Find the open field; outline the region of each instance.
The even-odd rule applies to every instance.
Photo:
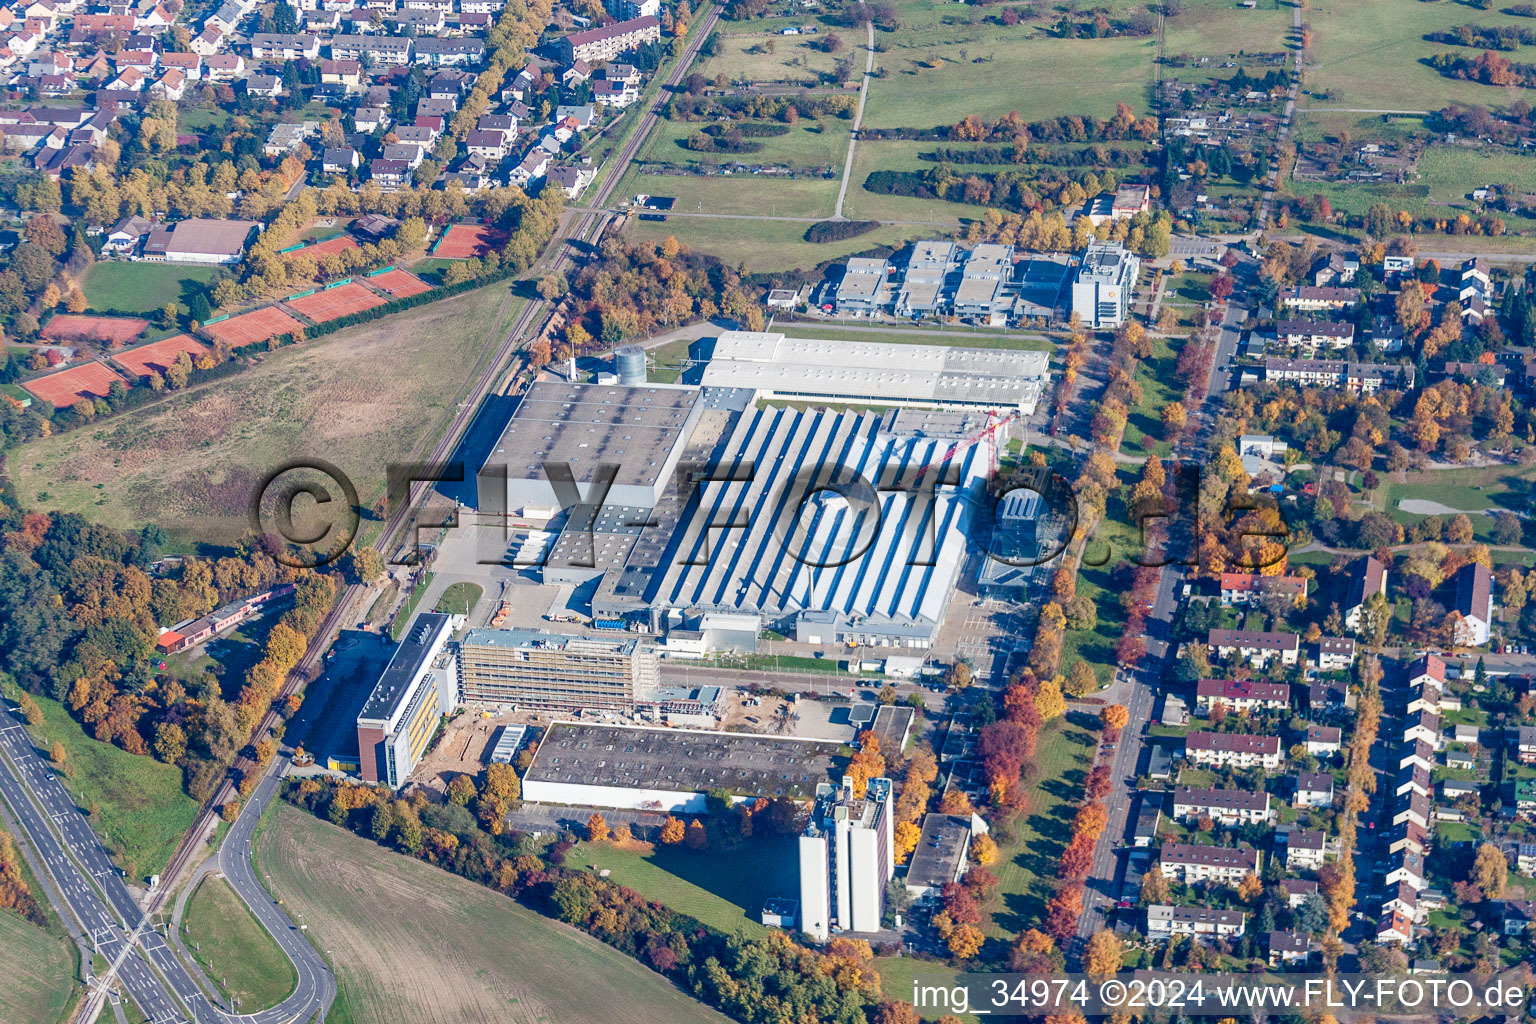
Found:
[[[1122,447],[1125,453],[1138,456],[1155,454],[1165,458],[1171,453],[1172,445],[1163,439],[1161,415],[1163,407],[1181,398],[1181,392],[1176,375],[1176,356],[1166,337],[1154,337],[1152,357],[1140,363],[1135,379],[1142,389],[1142,400],[1130,410]]]
[[[752,272],[772,272],[798,269],[809,270],[822,263],[885,245],[898,246],[910,240],[931,234],[933,230],[909,226],[884,226],[851,239],[827,243],[809,243],[803,237],[810,224],[802,222],[673,217],[665,222],[629,220],[623,235],[631,241],[660,242],[670,235],[692,248],[715,256],[733,267],[745,263]]]
[[[40,333],[41,337],[50,340],[90,341],[113,345],[125,344],[140,336],[149,326],[149,322],[143,318],[109,317],[67,313],[53,316]]]
[[[1187,0],[1181,13],[1166,21],[1164,51],[1171,57],[1186,54],[1215,55],[1283,51],[1292,29],[1292,8],[1290,3],[1280,3],[1276,0],[1260,0],[1256,9],[1243,9],[1233,0]],[[1193,79],[1190,68],[1168,68],[1165,76],[1188,80]],[[1219,74],[1224,77],[1232,75],[1231,70],[1220,70]]]
[[[1139,531],[1128,522],[1125,506],[1117,495],[1109,500],[1105,517],[1094,528],[1086,543],[1078,577],[1078,592],[1093,601],[1098,613],[1095,629],[1068,629],[1065,634],[1060,668],[1065,672],[1077,660],[1086,660],[1094,670],[1102,687],[1111,682],[1115,660],[1114,650],[1122,634],[1126,619],[1125,612],[1116,596],[1120,589],[1113,572],[1142,550]],[[1119,474],[1120,483],[1134,483],[1140,472],[1122,467]],[[1075,555],[1076,547],[1068,551],[1069,558]]]
[[[496,893],[421,862],[391,852],[284,804],[259,840],[260,867],[270,875],[276,896],[304,917],[317,947],[328,951],[354,1024],[458,1024],[465,1021],[567,1024],[725,1024],[726,1018],[704,1007],[637,962],[571,928],[544,918]]]
[[[1467,4],[1404,3],[1398,0],[1322,0],[1303,14],[1314,33],[1313,49],[1308,59],[1305,105],[1365,109],[1405,109],[1434,110],[1453,102],[1502,105],[1511,101],[1503,88],[1444,77],[1420,61],[1434,54],[1450,50],[1474,59],[1480,50],[1431,42],[1423,36],[1461,24],[1494,25],[1520,24],[1522,19],[1512,18],[1496,9],[1483,11]]]
[[[34,742],[46,757],[54,742],[61,742],[72,770],[59,775],[82,809],[90,813],[92,827],[132,885],[144,885],[149,875],[159,872],[169,861],[170,856],[197,814],[197,804],[182,791],[181,770],[146,756],[138,756],[89,737],[58,702],[42,696],[35,697],[46,717],[42,726],[31,731]]]
[[[826,117],[822,120],[800,120],[783,135],[751,138],[745,140],[760,147],[754,152],[737,154],[697,152],[684,147],[680,142],[701,133],[709,122],[660,121],[643,150],[643,161],[679,164],[722,164],[738,161],[751,164],[780,163],[799,168],[832,166],[840,168],[845,156],[852,121]]]
[[[798,17],[791,19],[769,19],[747,22],[720,22],[720,53],[704,60],[702,71],[710,80],[723,73],[730,81],[775,82],[809,82],[818,80],[820,73],[832,73],[837,58],[846,57],[861,67],[865,56],[863,31],[829,25],[810,17]],[[837,54],[823,52],[822,41],[828,32],[836,33],[845,45]],[[818,33],[784,37],[780,30],[791,26],[817,26]]]
[[[127,387],[128,382],[104,363],[94,361],[23,382],[21,386],[34,396],[55,406],[69,406],[81,399],[89,400],[108,396],[112,383],[121,383]]]
[[[636,842],[622,848],[610,843],[583,843],[569,853],[568,864],[611,870],[610,879],[727,933],[742,932],[753,938],[771,931],[758,920],[766,898],[778,896],[798,899],[798,864],[794,837],[751,840],[730,852],[698,851]]]
[[[970,113],[991,119],[1015,110],[1028,121],[1074,113],[1108,117],[1122,101],[1140,113],[1148,110],[1155,37],[1064,40],[1048,36],[1033,22],[1005,28],[972,11],[934,0],[909,0],[900,5],[901,28],[892,33],[877,33],[877,45],[885,45],[876,62],[889,73],[871,84],[865,119],[866,127],[922,127],[955,123]]]
[[[254,487],[266,473],[296,458],[323,457],[350,475],[366,508],[382,496],[386,463],[404,460],[427,439],[435,439],[464,390],[520,305],[505,284],[497,284],[262,356],[259,364],[232,376],[191,388],[85,429],[58,435],[12,452],[6,468],[30,507],[77,510],[104,524],[130,529],[155,521],[186,542],[229,543],[249,529],[247,506]]]
[[[1414,215],[1453,218],[1463,211],[1477,217],[1476,205],[1469,196],[1472,188],[1486,184],[1510,183],[1536,187],[1530,158],[1521,154],[1438,145],[1428,148],[1417,162],[1417,180],[1406,184],[1365,182],[1298,182],[1293,186],[1299,191],[1314,191],[1326,196],[1336,211],[1360,214],[1376,202],[1385,202],[1394,210],[1405,210]],[[1536,228],[1536,218],[1499,212],[1511,232]],[[1500,239],[1479,239],[1479,248],[1489,248]]]
[[[642,174],[632,168],[618,184],[615,196],[626,198],[639,194],[677,197],[678,211],[800,217],[826,217],[832,214],[839,183],[836,178],[790,178],[762,175],[683,176]],[[800,225],[802,233],[807,225]]]
[[[880,140],[862,142],[856,149],[843,213],[851,219],[866,219],[886,221],[936,222],[926,228],[930,237],[942,237],[965,221],[983,217],[987,208],[982,205],[877,193],[866,190],[863,186],[871,173],[881,170],[906,171],[923,171],[936,167],[935,163],[919,159],[919,153],[934,151],[934,143]],[[962,176],[972,170],[987,173],[1009,169],[1004,165],[981,166],[951,164],[951,168]]]
[[[248,908],[221,877],[209,876],[202,881],[190,900],[182,924],[182,939],[209,976],[243,1013],[252,1013],[275,1005],[292,992],[297,983],[297,976],[292,963],[251,914]]]
[[[0,986],[0,1019],[10,1024],[60,1024],[81,990],[76,980],[76,955],[68,939],[40,928],[7,911],[0,913],[0,947],[5,965],[5,981]],[[34,890],[39,901],[45,899],[42,893]]]
[[[161,310],[168,302],[186,303],[191,292],[207,285],[217,273],[217,268],[179,264],[138,263],[113,261],[97,263],[90,268],[81,284],[90,307],[96,310],[115,310],[127,312],[149,312]]]

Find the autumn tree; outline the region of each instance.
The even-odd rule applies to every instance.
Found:
[[[686,827],[683,821],[669,815],[660,832],[660,841],[666,845],[676,845],[684,840],[686,833]]]
[[[55,741],[52,745],[50,751],[50,761],[57,767],[61,767],[65,764],[67,757],[66,751],[61,741]]]
[[[1128,710],[1121,704],[1111,704],[1101,710],[1100,717],[1105,733],[1105,740],[1113,743],[1128,723]]]
[[[1109,975],[1118,972],[1123,964],[1124,950],[1123,943],[1112,930],[1099,930],[1089,940],[1085,951],[1084,968],[1086,973],[1098,975]]]
[[[601,813],[595,812],[589,816],[587,823],[588,839],[592,842],[602,842],[610,837],[610,829],[608,823]]]
[[[1491,899],[1501,898],[1507,883],[1508,869],[1507,859],[1497,846],[1489,842],[1484,842],[1478,848],[1473,864],[1472,879],[1485,896]]]
[[[971,848],[971,859],[979,865],[986,866],[995,862],[998,854],[998,848],[996,843],[990,835],[983,833],[973,840]]]
[[[985,936],[974,924],[962,924],[955,927],[948,937],[947,946],[952,956],[958,960],[967,960],[973,958],[980,952]]]

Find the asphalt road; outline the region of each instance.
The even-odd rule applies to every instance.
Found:
[[[99,1007],[113,976],[121,979],[130,997],[153,1024],[187,1021],[274,1024],[307,1019],[327,1007],[335,992],[334,981],[317,953],[294,931],[256,881],[248,861],[250,837],[260,814],[244,815],[229,834],[224,850],[226,876],[296,964],[300,980],[295,992],[276,1007],[255,1014],[233,1015],[214,1006],[135,900],[80,809],[32,744],[29,734],[9,711],[0,710],[0,791],[13,816],[31,842],[64,905],[55,907],[62,917],[74,919],[96,950],[114,967],[101,977],[87,1004]],[[270,775],[263,784],[269,800],[278,780]]]

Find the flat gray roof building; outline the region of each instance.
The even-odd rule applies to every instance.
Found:
[[[530,386],[480,472],[478,491],[481,511],[555,510],[578,503],[570,492],[557,493],[545,466],[557,473],[566,464],[583,502],[593,499],[601,467],[612,467],[612,483],[603,504],[652,508],[670,481],[685,440],[699,414],[700,394],[696,387],[656,384],[633,387],[542,381]],[[499,501],[497,473],[505,472],[505,505]]]
[[[916,896],[938,891],[946,884],[958,881],[967,869],[968,853],[972,837],[972,820],[968,816],[931,813],[925,816],[918,846],[912,853],[905,878],[905,884],[909,892]]]

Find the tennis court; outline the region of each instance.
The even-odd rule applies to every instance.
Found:
[[[178,335],[115,354],[112,360],[134,377],[146,377],[152,372],[163,373],[176,363],[179,353],[186,352],[193,361],[209,352],[209,348],[187,334]]]
[[[285,304],[318,324],[384,304],[385,300],[367,288],[355,282],[348,283],[297,298],[285,300]]]
[[[402,298],[430,291],[432,287],[414,275],[396,268],[367,278],[368,284],[384,291],[395,298]]]
[[[149,321],[139,318],[113,317],[66,313],[54,315],[40,333],[42,337],[49,340],[87,341],[108,344],[113,346],[125,344],[135,339],[149,327]]]
[[[431,252],[432,256],[445,259],[462,259],[477,258],[500,248],[507,238],[505,233],[486,225],[476,224],[455,224],[450,227],[439,243]]]
[[[318,259],[322,256],[328,254],[338,254],[345,251],[360,248],[357,242],[345,235],[341,235],[297,249],[282,253],[283,259],[291,259],[302,256]]]
[[[103,363],[92,362],[86,364],[23,383],[22,387],[35,397],[58,407],[71,405],[83,398],[90,400],[108,395],[110,386],[113,382],[120,382],[126,387],[129,383]]]
[[[235,348],[263,341],[273,337],[301,330],[303,326],[300,322],[276,306],[269,306],[219,322],[205,325],[204,329],[214,337]]]

